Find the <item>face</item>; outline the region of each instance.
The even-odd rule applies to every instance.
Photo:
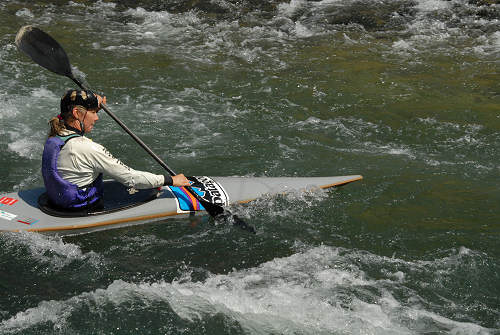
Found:
[[[73,115],[75,116],[77,120],[81,121],[84,125],[85,131],[85,133],[89,133],[91,132],[96,121],[99,119],[97,110],[87,109],[86,113],[82,113],[80,114],[76,108],[73,111]],[[76,122],[75,127],[76,125],[76,128],[81,130],[80,127],[79,122]]]
[[[91,132],[96,121],[99,119],[97,110],[88,110],[85,117],[83,121],[85,128],[85,132],[87,133]]]

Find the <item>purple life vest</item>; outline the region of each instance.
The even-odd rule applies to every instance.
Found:
[[[49,137],[45,144],[42,159],[42,174],[47,194],[51,203],[61,208],[70,209],[76,209],[90,206],[103,197],[103,182],[102,173],[89,185],[85,187],[80,187],[63,179],[58,172],[57,163],[61,149],[69,139],[82,135],[72,134],[64,137],[59,136]]]

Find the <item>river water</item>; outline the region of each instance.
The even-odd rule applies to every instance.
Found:
[[[4,0],[0,2],[0,137],[1,193],[44,185],[39,168],[48,119],[57,114],[60,95],[73,84],[68,79],[48,72],[17,51],[13,41],[19,27],[31,23],[50,33],[66,49],[76,73],[108,98],[108,106],[175,170],[189,175],[240,176],[315,176],[363,174],[364,180],[327,192],[290,193],[231,208],[258,230],[256,236],[206,218],[199,225],[180,219],[68,237],[21,233],[0,233],[0,334],[500,334],[500,61],[500,6],[497,0],[418,0],[226,1],[38,1]],[[159,173],[163,171],[108,117],[102,114],[90,136],[132,167]]]

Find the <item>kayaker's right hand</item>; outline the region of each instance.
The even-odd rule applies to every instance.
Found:
[[[179,175],[172,176],[173,186],[179,186],[177,187],[186,186],[190,186],[190,181],[183,175],[185,174],[177,174]]]

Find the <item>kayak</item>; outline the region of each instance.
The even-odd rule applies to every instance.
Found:
[[[56,233],[60,235],[74,235],[95,231],[151,222],[173,217],[200,215],[206,215],[204,208],[189,192],[182,187],[165,186],[157,189],[141,190],[128,189],[117,181],[104,181],[104,201],[101,207],[90,210],[68,211],[52,207],[47,198],[44,188],[39,188],[4,194],[0,194],[0,232],[13,231],[18,232],[22,231],[48,233]],[[223,206],[239,203],[246,203],[265,195],[279,194],[294,190],[308,190],[316,188],[323,189],[339,186],[362,179],[360,175],[317,177],[213,177],[201,176],[188,178],[192,183],[192,187],[204,200]]]

